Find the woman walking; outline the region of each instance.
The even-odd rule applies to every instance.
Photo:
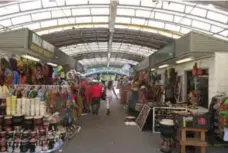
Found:
[[[115,92],[113,84],[113,81],[109,81],[106,90],[105,88],[106,93],[106,97],[105,102],[106,100],[106,106],[107,112],[106,113],[108,117],[110,114],[110,101],[111,103],[113,92],[116,97],[118,100],[118,98]]]

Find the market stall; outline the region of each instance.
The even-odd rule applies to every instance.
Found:
[[[201,152],[205,152],[205,148],[208,144],[208,141],[214,145],[221,141],[226,142],[228,141],[226,136],[227,132],[227,102],[226,93],[228,92],[226,83],[228,79],[227,76],[221,74],[228,72],[227,68],[221,67],[221,64],[227,64],[227,60],[225,60],[228,56],[226,48],[228,47],[228,43],[207,35],[191,32],[160,50],[150,56],[151,81],[154,86],[161,87],[161,92],[165,97],[163,101],[162,98],[158,98],[160,95],[153,96],[155,101],[152,101],[152,104],[147,104],[151,109],[152,115],[152,119],[147,119],[153,122],[153,132],[161,132],[162,139],[163,141],[161,147],[163,151],[171,150],[172,143],[178,139],[181,146],[181,152],[185,152],[185,146],[191,143],[191,146],[197,146],[201,148]],[[187,138],[183,134],[187,134],[190,132],[196,132],[196,131],[210,138],[211,139],[202,139],[202,142],[196,141],[186,141]],[[158,88],[154,88],[151,93],[155,92]],[[179,128],[177,130],[173,129],[174,126]],[[178,135],[180,131],[182,134]],[[206,131],[210,131],[207,134]]]
[[[75,60],[57,49],[52,45],[41,38],[33,32],[27,29],[21,29],[0,34],[0,38],[1,60],[1,75],[0,84],[1,82],[0,103],[1,114],[0,119],[0,126],[1,130],[0,135],[0,152],[55,152],[64,144],[65,140],[71,139],[80,129],[80,127],[75,125],[76,120],[81,114],[82,106],[79,93],[80,89],[75,89],[75,86],[71,86],[66,79],[65,74],[66,71],[75,66]],[[56,85],[56,79],[61,81],[63,84]],[[57,60],[60,58],[66,59],[68,60]]]

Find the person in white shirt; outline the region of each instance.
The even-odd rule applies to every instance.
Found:
[[[107,113],[106,113],[108,117],[110,114],[110,103],[112,99],[113,95],[113,92],[116,97],[118,100],[118,98],[115,92],[113,84],[113,81],[109,81],[107,85],[105,91],[106,89],[106,97],[105,102],[106,100],[106,105]]]

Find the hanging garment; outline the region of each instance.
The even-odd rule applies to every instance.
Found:
[[[8,90],[7,86],[3,85],[4,86],[0,86],[0,98],[7,98],[5,97],[9,96],[9,88]]]
[[[13,71],[13,84],[19,84],[19,75],[17,71]]]
[[[224,135],[223,139],[224,141],[228,142],[228,128],[224,128]]]

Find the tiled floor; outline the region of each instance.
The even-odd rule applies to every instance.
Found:
[[[82,128],[81,132],[65,145],[62,152],[69,153],[141,153],[159,153],[160,138],[158,134],[154,134],[151,132],[142,132],[135,126],[128,126],[124,125],[124,119],[126,115],[125,111],[117,102],[113,102],[111,106],[112,111],[110,116],[105,116],[105,110],[102,106],[99,116],[94,116],[90,115],[84,116],[80,119],[80,124]],[[207,153],[228,153],[228,148],[209,148]]]

